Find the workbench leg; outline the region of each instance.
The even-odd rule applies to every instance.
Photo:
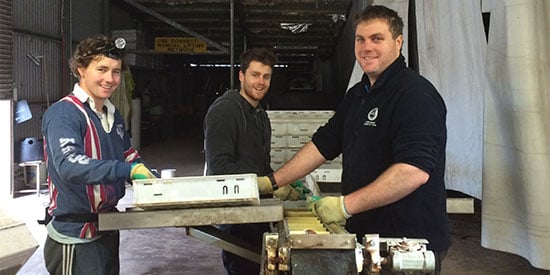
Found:
[[[193,227],[186,227],[187,234],[192,237],[206,242],[217,247],[249,260],[256,263],[261,264],[261,248],[256,249],[243,241],[216,228],[212,226],[195,226]]]
[[[38,164],[36,166],[36,174],[35,178],[36,182],[36,190],[37,196],[40,196],[41,179],[40,166],[42,165]]]

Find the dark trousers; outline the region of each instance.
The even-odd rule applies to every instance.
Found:
[[[221,225],[220,229],[225,232],[230,234],[246,242],[252,246],[258,248],[258,251],[261,251],[263,239],[263,233],[269,231],[269,223],[256,223],[254,224],[243,224]],[[226,251],[222,251],[222,256],[224,267],[228,275],[253,275],[260,274],[260,265],[256,263]]]
[[[98,275],[118,275],[120,270],[119,257],[119,231],[110,231],[104,232],[102,237],[95,241],[87,243],[77,244],[64,244],[55,241],[48,236],[45,243],[44,250],[44,257],[47,269],[50,274],[57,275],[79,275],[83,274]]]
[[[434,251],[435,258],[436,264],[436,269],[434,274],[437,275],[441,274],[442,262],[444,259],[447,253],[447,250],[443,250],[445,251]]]

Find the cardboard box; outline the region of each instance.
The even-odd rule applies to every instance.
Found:
[[[0,209],[0,240],[2,240],[2,249],[0,249],[0,274],[15,274],[33,254],[39,245],[33,237],[23,222],[19,222],[8,216]]]

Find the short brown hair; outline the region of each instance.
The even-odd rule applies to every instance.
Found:
[[[266,48],[251,48],[241,54],[240,59],[240,69],[244,74],[252,61],[256,61],[268,66],[273,67],[278,61],[276,55],[270,50]]]
[[[80,78],[78,68],[83,67],[87,67],[91,62],[91,61],[104,56],[115,59],[120,59],[122,62],[122,68],[125,68],[126,65],[123,58],[125,53],[124,49],[115,46],[114,40],[102,34],[91,36],[81,41],[76,47],[72,56],[69,61],[69,64],[71,71],[75,77]]]
[[[380,19],[384,20],[388,23],[389,27],[389,31],[391,32],[394,39],[403,34],[403,29],[404,25],[402,19],[395,10],[393,10],[384,6],[377,5],[367,6],[363,11],[356,15],[355,20],[355,27],[360,23],[375,19]]]

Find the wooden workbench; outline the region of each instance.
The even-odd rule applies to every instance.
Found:
[[[162,209],[140,210],[128,207],[126,212],[121,212],[99,213],[99,230],[141,229],[142,228],[175,227],[202,226],[206,225],[227,224],[259,223],[264,222],[275,222],[283,220],[283,203],[278,199],[260,199],[260,205],[246,206],[209,207],[178,209]]]

